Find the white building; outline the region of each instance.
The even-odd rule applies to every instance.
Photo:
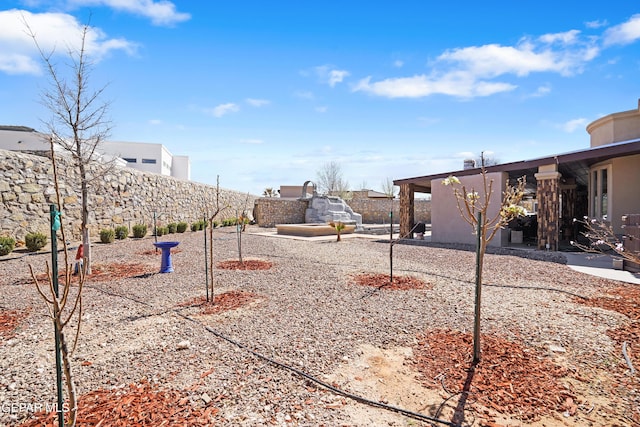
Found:
[[[190,180],[190,161],[188,156],[173,156],[166,147],[161,144],[151,143],[104,141],[100,147],[101,153],[107,157],[117,157],[126,162],[126,166],[142,171],[173,177],[184,180]],[[50,150],[48,135],[38,132],[31,128],[20,126],[0,126],[0,149],[33,153],[46,151]],[[57,147],[54,151],[58,152],[61,148]]]

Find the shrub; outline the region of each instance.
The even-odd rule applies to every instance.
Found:
[[[185,222],[179,222],[177,225],[177,229],[175,230],[179,233],[183,233],[187,230],[188,224]]]
[[[103,243],[112,243],[115,239],[115,232],[114,230],[109,228],[110,229],[102,229],[100,232],[100,241]]]
[[[32,252],[38,251],[44,247],[47,243],[47,237],[44,233],[30,233],[25,236],[25,244],[28,250]]]
[[[115,228],[115,238],[119,240],[123,240],[127,238],[129,234],[129,230],[127,226],[119,226]]]
[[[176,233],[177,229],[177,224],[175,223],[170,223],[167,225],[168,233],[172,234]]]
[[[200,229],[199,226],[200,226],[199,222],[195,222],[191,224],[191,231],[193,231],[194,232],[199,230]]]
[[[155,236],[161,236],[165,234],[164,232],[164,228],[160,226],[157,226],[154,233]]]
[[[10,237],[0,237],[0,256],[8,255],[10,253],[14,250],[15,246],[15,239],[14,239]]]
[[[144,237],[147,233],[147,228],[146,224],[137,224],[132,227],[133,229],[133,234],[134,238],[140,238]]]

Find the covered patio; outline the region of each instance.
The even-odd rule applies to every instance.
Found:
[[[640,183],[640,139],[593,147],[582,150],[530,160],[507,163],[486,167],[486,172],[502,182],[502,187],[496,186],[495,193],[507,183],[513,184],[519,177],[526,176],[527,184],[525,206],[530,212],[529,222],[535,221],[535,227],[528,230],[533,245],[540,249],[557,250],[563,245],[581,237],[573,219],[588,216],[610,221],[616,233],[622,233],[621,215],[639,209],[638,187]],[[395,185],[400,186],[400,235],[408,235],[415,222],[413,205],[416,193],[432,194],[432,231],[438,234],[438,227],[452,227],[448,222],[439,223],[434,211],[444,204],[442,198],[441,181],[452,174],[460,178],[481,176],[480,167],[411,178],[393,180]],[[447,216],[458,215],[458,211],[449,209]],[[508,244],[508,239],[498,239],[500,245]]]

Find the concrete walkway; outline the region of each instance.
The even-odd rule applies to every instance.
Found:
[[[627,271],[613,269],[613,259],[610,255],[591,253],[563,252],[567,260],[567,265],[576,271],[608,279],[620,281],[635,284],[640,284],[640,273],[634,273]]]

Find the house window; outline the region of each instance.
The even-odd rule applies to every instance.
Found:
[[[590,213],[592,217],[599,219],[607,220],[610,216],[609,207],[609,195],[608,190],[610,186],[610,166],[608,165],[591,169],[590,180]]]
[[[137,163],[137,159],[135,158],[124,158],[122,159],[128,163]]]
[[[143,157],[142,162],[144,164],[156,164],[156,159],[144,159]]]

